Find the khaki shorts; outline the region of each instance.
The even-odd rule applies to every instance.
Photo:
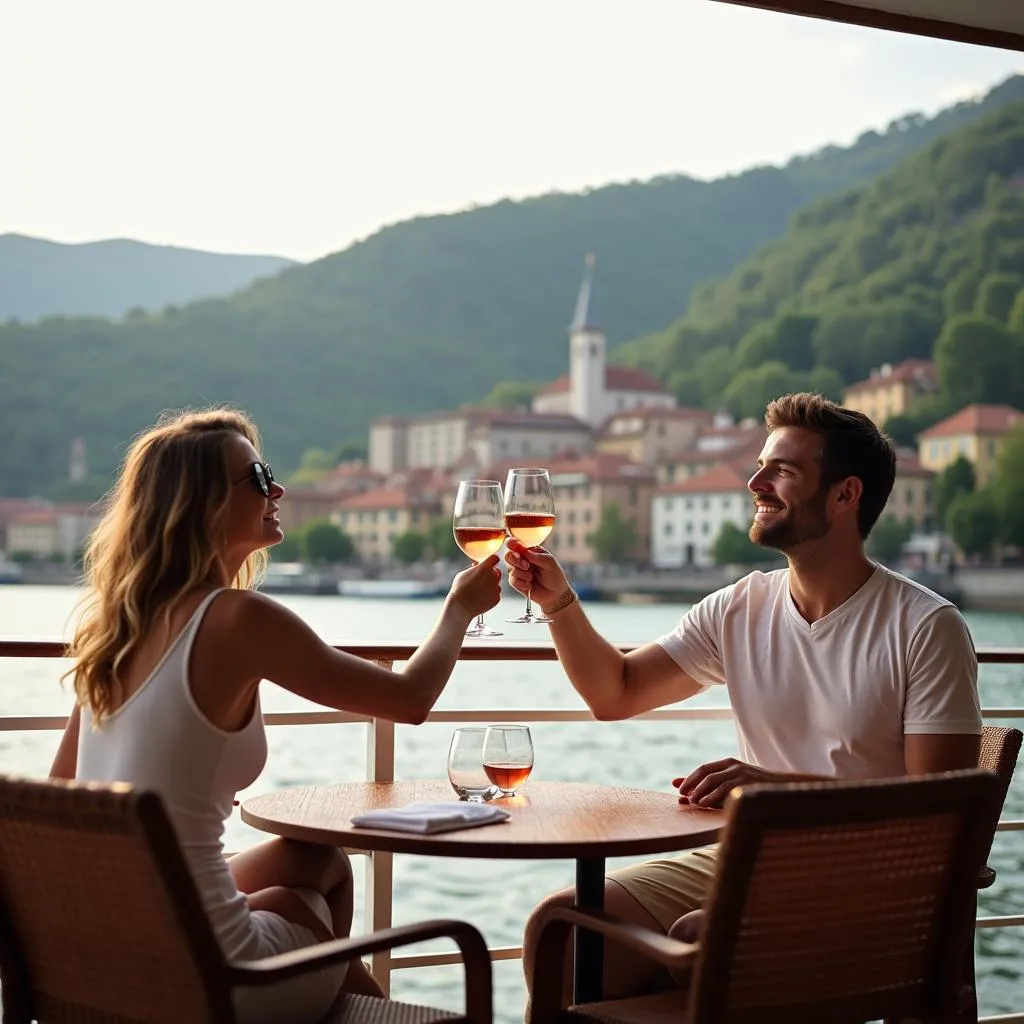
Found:
[[[676,920],[686,914],[703,906],[715,875],[718,846],[713,845],[684,853],[672,858],[651,860],[612,871],[607,877],[620,885],[646,910],[653,916],[667,933]]]

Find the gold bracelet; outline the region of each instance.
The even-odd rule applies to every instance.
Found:
[[[571,586],[567,591],[563,593],[553,606],[544,612],[549,617],[565,609],[578,600],[578,595]]]

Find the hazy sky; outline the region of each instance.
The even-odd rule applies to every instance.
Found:
[[[888,34],[736,8],[704,0],[552,0],[517,4],[462,0],[14,0],[0,5],[0,230],[71,241],[121,237],[223,251],[275,253],[306,260],[335,251],[381,226],[417,214],[456,210],[475,203],[677,172],[708,178],[853,137],[910,110],[931,111],[987,89],[1022,66],[1020,54]]]

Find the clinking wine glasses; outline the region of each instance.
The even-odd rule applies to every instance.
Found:
[[[473,561],[479,563],[500,549],[506,536],[502,489],[500,482],[491,480],[465,480],[460,482],[455,502],[453,518],[453,530],[456,542],[463,552]],[[488,626],[481,613],[465,633],[470,637],[493,637],[503,635],[501,631]]]
[[[543,544],[553,529],[555,521],[555,505],[548,470],[538,468],[514,468],[509,471],[505,486],[504,497],[505,524],[510,534],[526,546],[531,547]],[[525,614],[507,621],[518,623],[550,623],[549,617],[533,614],[531,598],[527,593]]]

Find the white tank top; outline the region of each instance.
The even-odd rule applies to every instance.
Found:
[[[161,796],[173,824],[214,931],[226,956],[233,957],[245,944],[252,929],[248,905],[229,872],[223,851],[224,822],[231,815],[235,793],[256,781],[266,761],[267,745],[258,694],[251,719],[238,731],[227,732],[213,725],[197,707],[189,686],[188,667],[192,646],[207,608],[219,593],[218,589],[205,598],[145,682],[111,715],[96,728],[89,708],[82,707],[76,778],[89,781],[129,783],[139,789],[155,791]]]

